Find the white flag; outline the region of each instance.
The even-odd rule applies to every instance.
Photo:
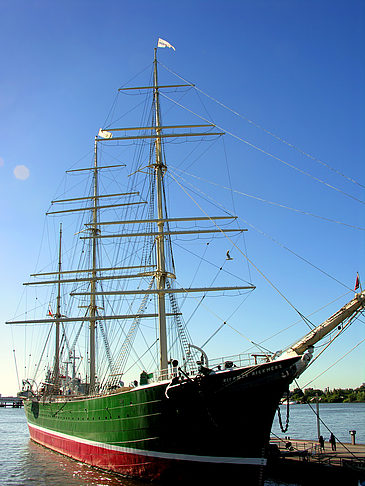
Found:
[[[112,138],[112,136],[113,136],[111,132],[106,131],[100,128],[98,135],[98,136],[103,138],[108,139]]]
[[[166,47],[171,48],[175,51],[174,45],[173,47],[168,41],[167,43],[167,41],[160,38],[158,40],[158,45],[157,47],[165,48]]]

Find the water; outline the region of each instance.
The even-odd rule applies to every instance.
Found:
[[[0,408],[0,486],[7,486],[146,486],[146,483],[136,480],[125,479],[110,473],[106,473],[75,461],[49,450],[30,441],[23,409]],[[320,415],[323,420],[341,441],[350,442],[348,431],[353,429],[357,430],[357,442],[365,443],[365,403],[360,404],[324,404],[320,406]],[[290,426],[286,434],[293,438],[315,439],[317,433],[315,416],[306,405],[295,405],[290,407]],[[282,437],[278,424],[275,418],[273,432]],[[267,481],[264,486],[280,486],[284,483]],[[322,425],[321,434],[327,438],[329,434]],[[282,408],[283,422],[285,419],[285,408]],[[237,483],[232,481],[232,485]]]
[[[30,440],[23,409],[0,408],[0,486],[7,486],[135,486],[146,486],[146,483],[122,478],[110,473],[106,473],[51,451],[37,444]]]
[[[319,404],[319,417],[324,423],[320,423],[320,433],[327,441],[331,430],[339,441],[346,443],[351,443],[350,430],[356,430],[356,443],[365,443],[365,403],[351,403],[343,404],[329,403]],[[316,405],[298,404],[289,406],[289,427],[285,435],[281,432],[277,416],[275,417],[272,430],[272,433],[280,437],[284,435],[290,436],[291,439],[302,439],[317,440],[317,430]],[[285,427],[286,413],[286,405],[280,407],[281,411],[282,422]]]

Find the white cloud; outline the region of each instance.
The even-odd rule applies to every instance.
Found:
[[[30,176],[30,172],[28,168],[24,165],[20,165],[16,166],[13,172],[16,178],[22,180],[26,180]]]

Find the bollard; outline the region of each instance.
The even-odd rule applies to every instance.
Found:
[[[356,430],[350,430],[349,432],[351,436],[351,441],[352,445],[355,445],[355,442]]]

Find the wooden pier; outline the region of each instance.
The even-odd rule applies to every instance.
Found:
[[[23,406],[23,402],[21,398],[17,397],[0,397],[0,407],[6,407],[19,408]]]
[[[273,447],[273,456],[268,465],[267,477],[288,482],[298,480],[304,485],[317,485],[324,484],[354,486],[365,483],[365,444],[336,443],[336,451],[332,450],[331,444],[327,441],[324,450],[321,450],[318,442],[309,440],[272,439],[271,443]]]

